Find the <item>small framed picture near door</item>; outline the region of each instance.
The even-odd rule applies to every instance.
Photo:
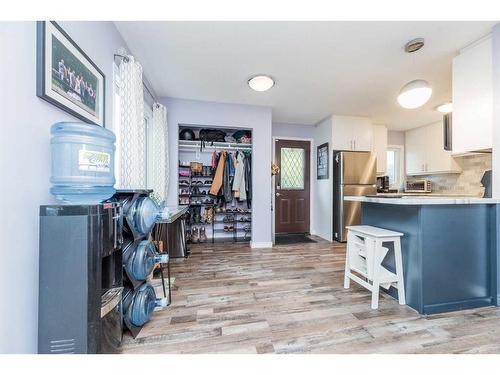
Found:
[[[329,160],[328,143],[325,143],[317,147],[317,178],[318,180],[323,179],[328,179],[329,177]]]
[[[105,107],[105,77],[103,73],[97,66],[69,36],[56,22],[38,21],[37,26],[37,96],[60,108],[85,122],[104,126]]]

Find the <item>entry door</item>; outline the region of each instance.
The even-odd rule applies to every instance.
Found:
[[[279,173],[275,177],[275,230],[276,234],[296,233],[310,233],[310,142],[306,141],[286,140],[277,140],[275,143],[275,160],[280,169]]]

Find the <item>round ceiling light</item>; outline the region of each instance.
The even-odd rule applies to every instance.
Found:
[[[404,108],[410,109],[414,109],[419,107],[425,104],[430,98],[432,94],[432,89],[427,81],[423,80],[413,80],[405,85],[401,90],[398,96],[397,100],[400,105]]]
[[[436,110],[442,113],[449,113],[453,111],[453,104],[450,102],[439,105],[436,109],[438,109]]]
[[[248,85],[254,90],[260,92],[266,91],[270,89],[275,85],[275,81],[270,76],[264,75],[258,75],[254,76],[248,80]]]

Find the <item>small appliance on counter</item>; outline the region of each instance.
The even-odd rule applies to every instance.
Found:
[[[424,179],[420,179],[422,180],[409,180],[405,182],[405,193],[431,193],[432,191],[432,184],[430,180]]]
[[[491,185],[492,179],[492,170],[486,170],[481,180],[481,183],[485,189],[483,196],[483,198],[491,198],[492,196],[492,183]]]
[[[379,176],[378,175],[376,184],[377,188],[377,193],[389,193],[390,191],[390,187],[389,176],[385,175],[387,176]]]

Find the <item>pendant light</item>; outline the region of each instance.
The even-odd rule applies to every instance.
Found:
[[[430,98],[432,94],[432,89],[429,83],[422,79],[417,79],[409,82],[402,87],[397,98],[399,105],[408,109],[415,109],[425,104]],[[418,38],[410,41],[404,47],[406,53],[413,53],[421,49],[424,45],[424,38]]]
[[[427,81],[418,79],[420,80],[414,80],[406,84],[401,90],[399,94],[397,99],[399,104],[404,108],[411,109],[417,108],[425,104],[430,98],[432,94],[432,89]]]
[[[442,104],[437,107],[436,110],[444,114],[449,113],[453,111],[453,105],[451,102],[447,102],[447,103]]]

